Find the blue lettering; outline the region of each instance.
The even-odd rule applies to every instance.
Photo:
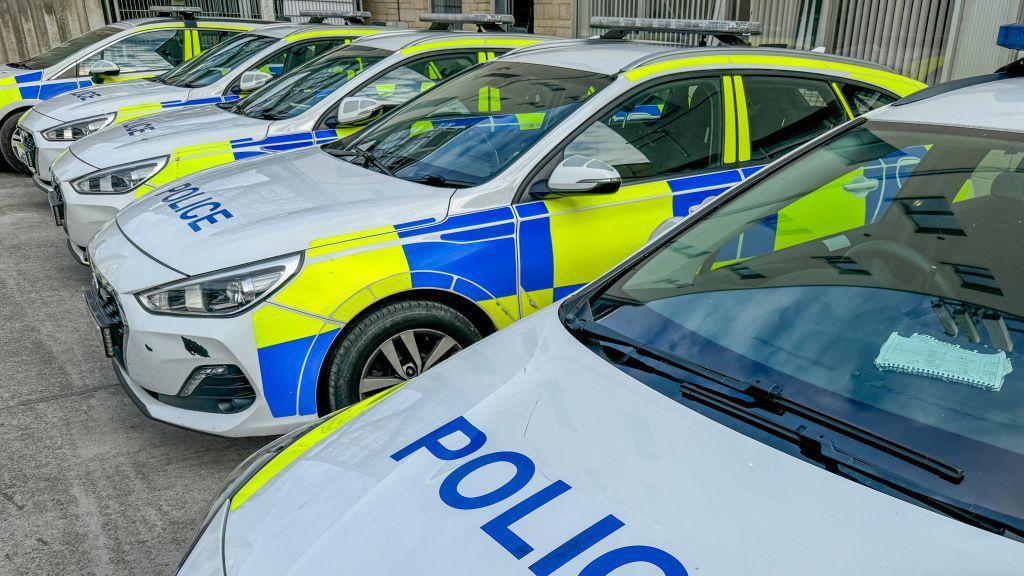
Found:
[[[686,569],[675,557],[660,549],[648,546],[637,545],[624,547],[612,550],[600,556],[589,564],[581,571],[579,576],[606,576],[616,569],[626,565],[641,562],[653,565],[661,570],[665,576],[688,576]]]
[[[563,481],[559,480],[535,493],[483,525],[481,529],[517,559],[521,559],[529,553],[533,551],[533,547],[526,542],[511,530],[511,525],[525,517],[572,488]]]
[[[459,459],[471,454],[483,446],[487,439],[483,432],[471,424],[464,417],[460,416],[447,423],[391,455],[392,460],[399,461],[423,447],[437,459],[449,461]],[[450,449],[441,444],[441,440],[456,433],[460,433],[467,441],[465,445],[456,449]]]
[[[179,217],[183,220],[190,220],[194,219],[198,216],[195,212],[199,209],[209,207],[208,214],[213,213],[219,208],[221,207],[221,203],[216,201],[203,201],[202,203],[194,204],[181,212]]]
[[[208,222],[212,225],[218,221],[218,216],[222,216],[222,219],[229,219],[233,217],[233,214],[226,209],[221,209],[202,217],[196,219],[188,223],[189,227],[196,232],[202,231],[199,222]]]
[[[450,507],[463,510],[479,509],[495,504],[511,496],[527,485],[534,475],[536,465],[528,457],[520,453],[507,451],[499,451],[478,457],[463,464],[454,470],[442,481],[439,492],[441,500]],[[506,483],[490,492],[478,496],[468,497],[458,492],[458,486],[467,476],[485,466],[500,462],[505,462],[514,466],[516,470],[515,474]]]
[[[582,553],[625,525],[624,523],[613,515],[608,515],[603,518],[544,556],[528,568],[537,576],[548,576]]]

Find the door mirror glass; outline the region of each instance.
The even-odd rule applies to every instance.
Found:
[[[267,84],[274,76],[269,73],[257,70],[250,70],[243,73],[241,77],[239,87],[242,92],[250,92],[259,88]]]
[[[547,186],[550,191],[558,193],[575,194],[606,194],[613,193],[618,190],[621,184],[621,178],[619,174],[613,167],[606,163],[596,159],[580,155],[574,155],[565,159],[556,166],[548,180]]]
[[[373,119],[383,111],[383,103],[373,98],[357,97],[349,97],[344,99],[338,104],[337,125],[352,125],[364,122],[368,120]]]
[[[115,63],[108,60],[97,60],[88,68],[88,74],[94,76],[102,76],[115,75],[120,73],[120,67]]]

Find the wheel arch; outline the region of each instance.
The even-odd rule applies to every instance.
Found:
[[[382,297],[360,311],[336,333],[319,369],[316,388],[316,405],[318,415],[324,415],[328,402],[326,385],[330,371],[330,360],[352,326],[357,325],[362,319],[383,307],[396,302],[412,300],[429,300],[449,306],[468,318],[484,338],[498,330],[495,323],[481,306],[469,298],[457,292],[435,288],[413,288]]]

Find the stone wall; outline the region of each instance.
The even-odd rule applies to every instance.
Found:
[[[58,44],[105,24],[101,0],[0,0],[0,63],[16,61],[36,55]]]

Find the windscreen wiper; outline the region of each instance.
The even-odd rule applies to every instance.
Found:
[[[461,188],[466,188],[475,186],[476,184],[470,182],[455,180],[450,180],[438,175],[428,175],[415,178],[407,179],[408,181],[438,187]]]
[[[1024,519],[1008,515],[930,491],[904,476],[888,471],[869,461],[853,456],[838,446],[829,434],[811,432],[805,424],[791,429],[741,403],[736,402],[710,387],[670,374],[642,358],[637,351],[631,351],[615,362],[677,382],[682,396],[759,429],[796,446],[804,457],[823,466],[826,470],[863,485],[863,477],[954,519],[999,535],[1009,532],[1019,537],[1024,537]],[[675,364],[660,358],[658,361],[674,366]],[[620,341],[613,344],[621,347],[628,346]]]
[[[600,341],[613,343],[631,350],[633,354],[653,359],[725,387],[750,399],[745,400],[704,387],[705,391],[717,395],[723,400],[746,409],[760,409],[779,415],[787,412],[832,430],[929,472],[953,484],[959,484],[965,478],[964,470],[897,442],[801,403],[787,398],[783,394],[780,386],[766,388],[757,381],[749,382],[743,381],[662,350],[657,350],[594,321],[580,318],[578,314],[589,313],[589,303],[586,310],[577,311],[567,322],[568,327],[575,333]]]
[[[322,148],[328,153],[337,158],[357,158],[363,160],[366,165],[372,165],[381,172],[389,176],[394,176],[394,173],[390,170],[371,153],[361,149],[356,148],[350,149],[344,149]]]

